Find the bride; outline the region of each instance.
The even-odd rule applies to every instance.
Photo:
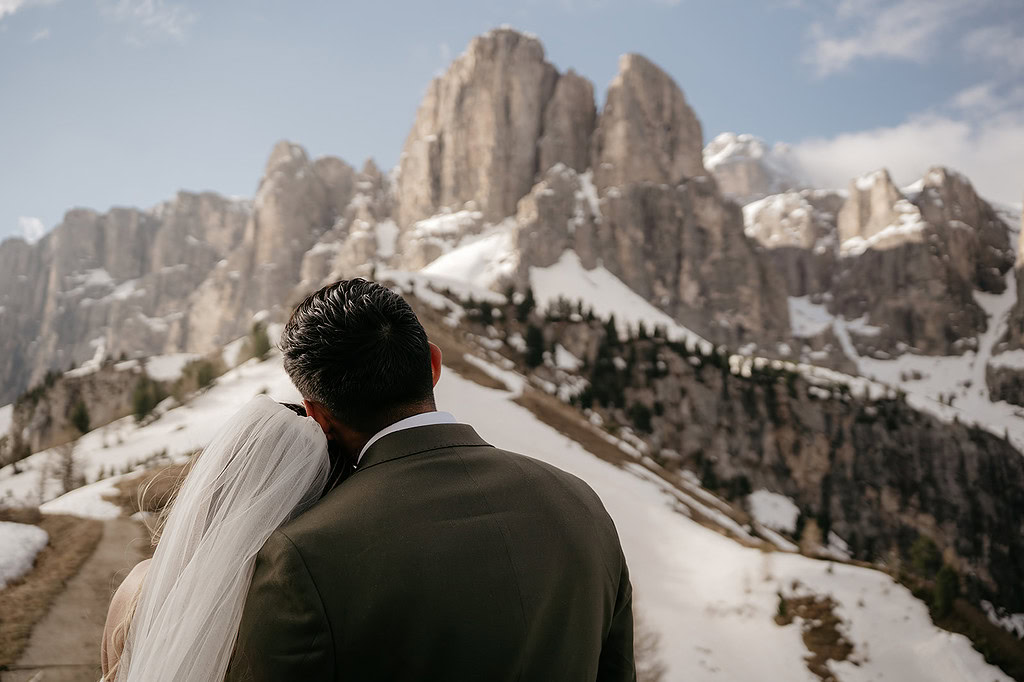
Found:
[[[183,680],[223,680],[229,664],[257,553],[275,529],[317,501],[327,485],[330,468],[327,440],[316,422],[262,395],[251,400],[226,423],[194,463],[158,531],[159,541],[152,559],[137,565],[117,590],[109,610],[103,638],[102,661],[104,682]]]

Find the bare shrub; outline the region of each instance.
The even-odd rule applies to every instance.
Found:
[[[637,682],[662,682],[666,679],[667,669],[659,654],[660,646],[660,635],[648,627],[645,620],[640,612],[634,609],[634,653],[637,675]]]

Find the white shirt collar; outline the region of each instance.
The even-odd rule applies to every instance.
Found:
[[[434,411],[414,415],[389,425],[374,435],[362,448],[357,459],[357,466],[368,449],[377,441],[387,435],[399,431],[417,427],[438,424],[456,423],[455,417],[448,412]]]

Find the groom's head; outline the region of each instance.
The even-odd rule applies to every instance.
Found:
[[[406,417],[435,409],[433,389],[439,376],[441,364],[440,351],[428,341],[425,331],[411,308],[403,298],[384,286],[361,279],[351,279],[331,284],[310,295],[296,308],[282,333],[280,343],[286,371],[302,395],[308,413],[320,423],[328,437],[352,449],[383,428]]]

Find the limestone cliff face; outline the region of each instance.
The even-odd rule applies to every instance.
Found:
[[[395,255],[398,228],[390,218],[393,202],[390,179],[383,174],[372,160],[368,160],[355,178],[355,191],[330,230],[322,234],[316,244],[304,255],[300,272],[301,278],[292,297],[295,301],[326,283],[340,279],[356,277],[372,277],[375,268],[388,262]]]
[[[253,203],[254,207],[239,244],[226,259],[219,261],[210,275],[188,299],[188,316],[183,322],[183,336],[188,350],[205,353],[245,333],[255,313],[266,310],[275,316],[282,316],[290,304],[289,295],[300,280],[304,256],[323,234],[332,228],[341,208],[347,206],[355,189],[355,171],[338,159],[326,158],[311,162],[303,149],[297,145],[282,141],[272,151]]]
[[[498,29],[475,39],[443,76],[432,81],[408,136],[398,168],[396,218],[401,228],[437,213],[444,207],[457,211],[470,201],[486,220],[497,221],[514,213],[517,201],[531,190],[538,170],[538,141],[541,136],[547,106],[559,77],[555,68],[545,60],[543,47],[536,39],[508,29]]]
[[[147,211],[117,207],[104,214],[82,208],[69,211],[63,222],[34,246],[13,238],[0,245],[0,370],[0,402],[9,402],[51,369],[63,370],[94,358],[182,351],[207,352],[247,332],[254,314],[265,310],[280,318],[291,303],[307,252],[353,202],[358,174],[341,160],[329,157],[310,161],[302,148],[283,141],[273,149],[254,201],[231,200],[212,193],[184,193]]]
[[[850,182],[847,200],[839,212],[837,224],[840,242],[844,253],[857,254],[869,248],[881,249],[890,248],[904,244],[922,242],[925,225],[919,209],[908,201],[892,181],[887,170],[882,170]]]
[[[590,164],[590,144],[596,121],[596,111],[593,87],[591,83],[571,70],[558,77],[552,96],[545,109],[542,135],[538,142],[539,162],[538,171],[543,172],[560,163],[581,173],[586,171]]]
[[[1006,286],[1005,276],[1013,260],[1007,226],[990,206],[978,196],[966,178],[944,168],[933,168],[917,184],[900,191],[884,169],[853,181],[842,204],[837,204],[838,194],[806,191],[770,197],[745,206],[746,231],[761,244],[762,255],[784,273],[789,296],[809,296],[828,303],[829,310],[844,319],[865,321],[875,332],[852,336],[860,354],[897,355],[908,350],[928,354],[957,354],[972,349],[988,324],[986,313],[975,299],[974,291],[1002,294]]]
[[[566,250],[575,250],[584,268],[591,269],[598,265],[600,251],[597,242],[597,226],[601,219],[601,209],[588,172],[582,175],[563,163],[549,169],[529,194],[520,201],[516,217],[515,247],[519,255],[520,268],[517,277],[520,286],[524,287],[529,283],[529,267],[548,267],[555,264]]]
[[[1015,263],[1015,280],[1017,291],[1017,302],[1010,314],[1005,341],[1007,348],[1011,350],[1024,348],[1024,217],[1022,217],[1021,230],[1018,240],[1017,257]]]
[[[58,377],[50,385],[41,387],[35,395],[29,394],[14,404],[10,433],[15,449],[24,448],[26,452],[36,452],[74,440],[82,434],[73,423],[73,413],[80,403],[87,411],[90,430],[105,425],[133,413],[132,395],[136,384],[143,375],[143,367],[137,360],[116,363],[110,362],[87,372],[77,370]]]
[[[599,247],[605,266],[636,291],[685,324],[718,343],[736,346],[751,342],[767,345],[788,336],[789,322],[783,282],[757,256],[754,246],[744,235],[740,207],[722,198],[712,178],[698,178],[677,186],[656,185],[648,183],[631,184],[607,191],[601,199],[603,220],[597,230]]]
[[[833,310],[852,320],[866,314],[870,323],[882,330],[870,343],[890,355],[900,343],[927,354],[959,353],[974,347],[976,337],[987,328],[986,314],[974,298],[974,290],[1001,293],[1005,287],[1004,276],[1013,261],[1005,227],[989,206],[978,197],[968,182],[944,168],[934,168],[926,174],[912,202],[894,187],[886,174],[876,174],[869,190],[852,185],[850,197],[839,214],[840,253],[844,261],[833,287]]]
[[[50,369],[63,369],[99,355],[115,357],[124,352],[158,353],[179,348],[186,342],[181,325],[185,300],[240,240],[251,210],[249,202],[229,200],[211,193],[197,194],[181,192],[176,198],[147,211],[117,207],[106,214],[84,209],[69,210],[61,224],[32,247],[17,238],[0,244],[0,353],[4,381],[0,383],[0,402],[10,401]]]
[[[620,59],[619,72],[608,88],[606,100],[595,131],[592,161],[595,183],[600,190],[632,183],[647,182],[674,185],[686,178],[706,175],[703,163],[703,140],[700,122],[686,101],[682,91],[664,71],[640,55],[627,54]]]
[[[997,348],[1000,353],[992,358],[986,370],[986,383],[993,400],[1001,400],[1018,405],[1024,405],[1024,366],[1022,349],[1024,349],[1024,229],[1018,237],[1017,255],[1014,267],[1014,281],[1016,293],[1015,303],[1009,312],[1004,333]],[[1024,217],[1021,216],[1021,227],[1024,228]]]
[[[758,243],[764,256],[785,281],[786,290],[790,296],[820,296],[828,291],[835,273],[838,256],[836,225],[837,215],[845,200],[839,192],[816,190],[804,190],[770,196],[747,204],[743,209],[746,235]]]

